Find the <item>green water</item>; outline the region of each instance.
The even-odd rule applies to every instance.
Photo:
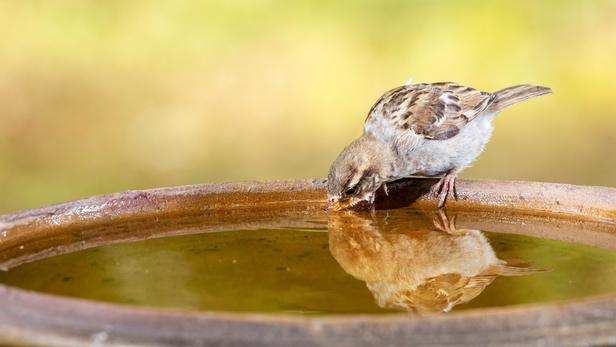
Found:
[[[93,248],[41,260],[19,266],[7,272],[0,272],[0,283],[53,294],[127,304],[206,310],[248,312],[282,312],[298,314],[375,313],[407,311],[442,311],[444,306],[435,302],[446,300],[453,311],[476,308],[554,301],[612,292],[616,286],[616,251],[588,246],[495,232],[472,231],[472,237],[448,234],[442,231],[419,228],[404,230],[399,225],[352,220],[329,224],[329,230],[281,229],[240,230],[169,237]],[[502,262],[508,259],[523,271],[516,276],[494,275],[492,270],[483,269],[493,260],[477,261],[481,257],[491,258],[491,251]],[[460,299],[460,283],[466,283],[465,299]],[[484,283],[477,289],[468,283]],[[464,270],[473,274],[460,275]]]

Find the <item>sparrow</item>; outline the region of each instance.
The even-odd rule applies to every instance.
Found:
[[[379,98],[370,110],[364,124],[363,134],[342,150],[330,167],[327,184],[329,209],[336,211],[359,205],[373,206],[375,192],[382,187],[387,194],[386,183],[410,176],[443,176],[433,188],[438,197],[438,207],[443,208],[450,193],[457,200],[456,176],[480,155],[491,136],[493,129],[492,121],[502,109],[531,98],[550,93],[550,88],[525,84],[513,86],[491,93],[450,82],[433,83],[407,84],[388,91]]]
[[[332,255],[344,271],[365,283],[379,307],[416,313],[449,312],[454,306],[468,302],[478,296],[499,276],[525,276],[546,271],[534,268],[530,262],[500,260],[482,231],[471,229],[457,229],[446,216],[434,216],[432,226],[424,215],[406,210],[399,210],[390,214],[362,215],[354,211],[331,214],[328,219],[329,248]],[[447,224],[446,229],[441,226]]]

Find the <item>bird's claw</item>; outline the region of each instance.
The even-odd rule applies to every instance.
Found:
[[[438,208],[441,209],[444,207],[448,196],[451,193],[455,200],[458,200],[458,195],[456,186],[456,182],[457,174],[451,171],[449,171],[446,175],[441,178],[435,187],[435,192],[438,197]]]
[[[458,230],[456,227],[456,221],[457,215],[455,215],[451,218],[449,218],[444,210],[439,209],[433,219],[433,223],[436,228],[451,235],[456,236],[465,235],[467,230],[463,229]]]

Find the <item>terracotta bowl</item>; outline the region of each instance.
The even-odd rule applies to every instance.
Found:
[[[127,306],[51,295],[0,285],[0,345],[83,346],[155,345],[160,346],[354,346],[460,345],[467,346],[513,344],[566,345],[601,345],[616,344],[616,294],[554,303],[471,310],[442,314],[411,316],[406,314],[306,316],[214,312]],[[106,244],[197,232],[226,230],[239,227],[254,228],[264,225],[299,223],[308,215],[326,216],[326,197],[323,179],[200,185],[127,192],[89,198],[13,214],[0,216],[0,268],[6,269],[41,258]],[[530,182],[460,180],[458,184],[460,199],[448,201],[448,211],[459,214],[458,223],[464,227],[515,233],[616,249],[616,189]],[[389,197],[377,196],[377,209],[387,209],[410,206],[422,209],[435,209],[435,201],[428,191],[435,181],[430,179],[409,179],[390,184]]]

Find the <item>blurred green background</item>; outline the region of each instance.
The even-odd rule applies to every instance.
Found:
[[[616,122],[614,98],[616,76],[616,1],[119,1],[6,1],[0,2],[0,213],[91,195],[131,189],[235,180],[325,177],[329,165],[343,146],[359,135],[367,111],[380,94],[412,77],[416,83],[450,80],[491,91],[517,83],[533,83],[551,86],[556,93],[509,108],[497,120],[493,139],[477,164],[463,173],[463,177],[532,180],[595,185],[616,186]]]

